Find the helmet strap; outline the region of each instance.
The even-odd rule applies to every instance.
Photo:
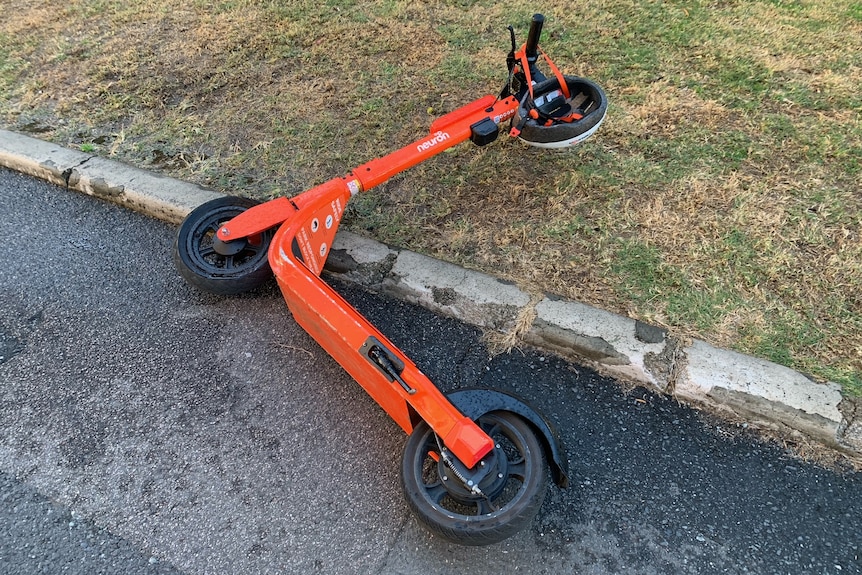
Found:
[[[510,136],[517,137],[529,119],[544,120],[544,125],[549,126],[557,122],[568,123],[582,119],[583,115],[576,112],[572,112],[564,117],[554,118],[541,112],[535,104],[535,97],[530,64],[526,54],[526,43],[513,55],[513,60],[519,62],[522,68],[528,88],[529,98],[527,104],[529,111],[510,131]],[[571,94],[565,78],[559,69],[545,52],[537,46],[538,50],[559,83],[560,89],[567,101],[571,99]]]
[[[559,69],[545,52],[539,47],[538,49],[552,72],[558,81],[564,95],[567,100],[571,98],[571,95],[566,81],[563,75]]]

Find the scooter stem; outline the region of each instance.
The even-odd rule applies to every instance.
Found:
[[[220,240],[226,242],[251,236],[276,226],[288,220],[299,208],[315,202],[317,198],[330,194],[333,189],[346,189],[349,193],[348,197],[377,186],[398,174],[456,145],[474,137],[476,125],[484,121],[497,125],[515,115],[519,102],[512,96],[499,100],[493,96],[488,95],[439,118],[433,122],[428,135],[389,154],[360,165],[347,175],[333,179],[292,198],[279,198],[252,208],[229,221],[219,229],[217,235]]]

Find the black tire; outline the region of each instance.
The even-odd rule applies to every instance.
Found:
[[[423,524],[431,531],[450,541],[464,545],[486,545],[498,542],[525,528],[532,522],[543,502],[547,485],[547,465],[541,443],[528,423],[520,417],[510,412],[496,411],[481,416],[476,423],[497,442],[495,471],[479,484],[486,498],[471,494],[440,460],[440,450],[434,433],[426,423],[422,422],[415,428],[406,445],[402,462],[402,485],[408,504]]]
[[[228,196],[206,202],[191,212],[181,224],[173,248],[173,259],[179,274],[190,284],[200,289],[219,295],[233,295],[253,290],[268,281],[273,275],[268,260],[268,249],[275,230],[268,230],[255,237],[225,243],[218,240],[215,234],[221,225],[260,202],[242,197]]]

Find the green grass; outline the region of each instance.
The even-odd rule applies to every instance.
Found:
[[[565,72],[589,76],[604,86],[610,98],[609,116],[598,135],[579,149],[558,153],[527,148],[505,138],[481,150],[464,144],[351,202],[344,225],[373,237],[511,279],[531,291],[552,292],[668,327],[672,331],[763,357],[843,385],[846,394],[862,396],[862,188],[859,183],[862,136],[862,4],[847,0],[734,2],[613,0],[578,11],[562,0],[546,0],[541,7],[548,21],[541,44]],[[484,94],[497,92],[504,82],[509,23],[515,25],[522,42],[536,4],[530,2],[366,0],[195,2],[75,0],[60,5],[44,0],[7,0],[0,26],[0,124],[229,192],[264,198],[294,194],[418,138],[436,117]]]

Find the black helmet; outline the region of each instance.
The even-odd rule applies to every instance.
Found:
[[[595,133],[607,114],[607,99],[602,89],[591,81],[581,77],[565,75],[560,79],[553,77],[538,83],[522,97],[517,113],[512,119],[512,135],[516,136],[529,145],[547,148],[558,148],[579,144]],[[565,80],[565,87],[561,86],[561,80]]]

